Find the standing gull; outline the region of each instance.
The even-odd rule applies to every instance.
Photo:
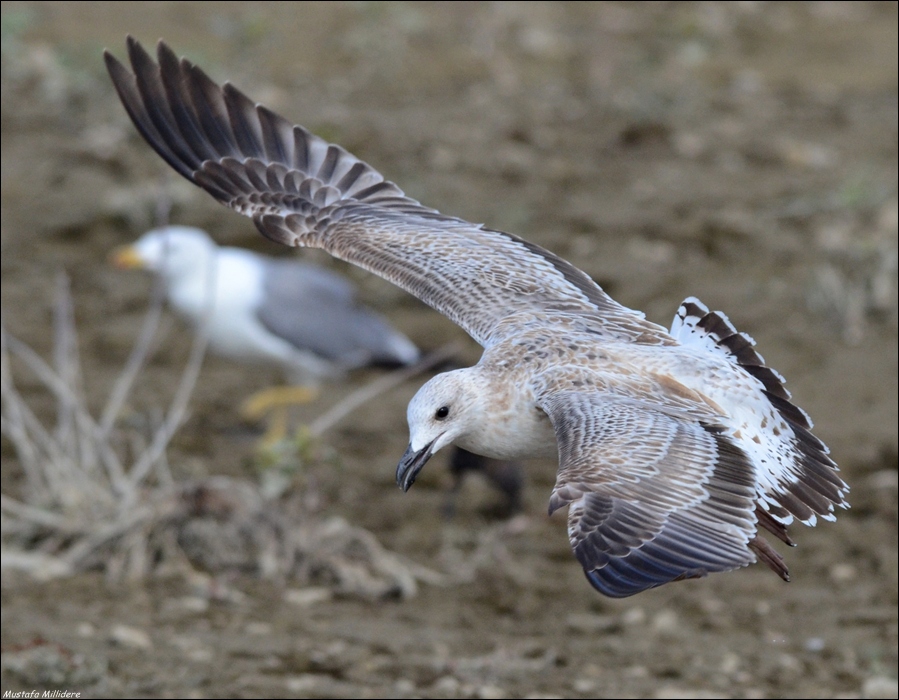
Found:
[[[218,246],[204,230],[183,226],[166,226],[149,231],[133,244],[113,251],[112,261],[124,268],[145,268],[161,276],[170,305],[196,327],[205,322],[211,349],[220,355],[243,362],[262,362],[279,366],[294,387],[276,387],[257,394],[244,404],[247,416],[259,416],[268,408],[311,400],[320,381],[338,378],[348,371],[373,365],[394,366],[411,365],[420,358],[418,348],[377,313],[357,303],[352,283],[337,274],[300,261],[271,258],[244,249]]]
[[[737,331],[724,315],[689,297],[679,308],[669,331],[611,299],[590,277],[556,255],[518,237],[444,215],[413,200],[368,165],[248,99],[228,82],[219,87],[203,71],[159,42],[157,64],[133,38],[127,42],[132,72],[107,52],[106,64],[121,100],[142,136],[173,168],[227,206],[251,218],[264,236],[287,245],[317,247],[388,279],[453,320],[485,348],[476,366],[437,375],[423,386],[408,405],[410,444],[397,469],[397,483],[406,491],[432,454],[451,443],[485,456],[509,459],[557,454],[560,468],[549,502],[549,513],[568,505],[568,531],[573,551],[592,585],[607,596],[625,597],[669,582],[737,568],[761,560],[787,581],[788,573],[782,558],[758,532],[761,528],[792,545],[785,528],[795,520],[814,526],[818,517],[834,520],[834,505],[845,507],[847,489],[825,445],[810,432],[811,419],[791,401],[780,375],[766,366],[748,336]]]
[[[207,320],[210,346],[220,355],[243,361],[264,361],[282,366],[288,378],[299,383],[337,377],[347,371],[371,365],[404,365],[416,362],[420,354],[416,346],[378,314],[358,303],[352,283],[333,272],[299,261],[274,258],[236,247],[219,247],[204,230],[186,226],[166,226],[147,232],[133,244],[114,250],[113,261],[123,268],[145,268],[163,277],[167,299],[174,309],[195,326]]]

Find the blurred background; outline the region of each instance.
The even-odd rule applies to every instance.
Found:
[[[897,4],[893,2],[725,3],[385,3],[3,2],[2,7],[2,154],[3,464],[2,690],[58,687],[97,696],[516,697],[897,697]],[[154,225],[161,190],[170,201],[170,222],[204,228],[220,243],[312,261],[351,277],[364,299],[427,351],[460,341],[459,362],[475,363],[480,349],[448,321],[384,282],[314,252],[282,249],[262,239],[251,224],[173,174],[137,135],[114,93],[101,60],[104,47],[124,59],[126,33],[151,48],[160,37],[219,81],[229,80],[257,101],[358,155],[425,205],[538,242],[586,271],[618,301],[667,326],[682,299],[693,294],[754,337],[768,364],[780,371],[850,483],[852,509],[813,529],[794,526],[790,585],[760,567],[672,585],[622,601],[606,600],[590,589],[569,549],[563,516],[545,517],[555,464],[528,464],[521,508],[511,518],[485,479],[467,479],[448,514],[449,471],[437,460],[405,496],[394,485],[394,469],[406,443],[405,405],[427,374],[383,392],[319,437],[302,436],[277,451],[258,450],[259,428],[242,420],[236,407],[251,393],[282,381],[278,368],[250,368],[210,355],[198,370],[195,333],[166,309],[145,345],[147,357],[118,401],[129,359],[152,313],[152,277],[111,267],[107,255]],[[291,416],[296,426],[307,424],[379,375],[358,372]]]

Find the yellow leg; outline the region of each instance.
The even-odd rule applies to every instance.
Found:
[[[317,388],[309,386],[289,386],[285,387],[274,387],[257,392],[248,398],[241,406],[240,413],[244,419],[252,421],[260,421],[266,416],[270,416],[269,424],[265,434],[260,442],[262,446],[270,446],[285,438],[287,433],[287,408],[292,405],[297,405],[311,402],[317,398],[320,392]]]

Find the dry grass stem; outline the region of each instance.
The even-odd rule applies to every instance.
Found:
[[[178,490],[165,458],[165,449],[185,417],[188,403],[202,365],[208,336],[202,328],[196,336],[185,368],[167,412],[153,417],[154,428],[150,437],[120,426],[127,399],[149,355],[162,307],[161,289],[154,293],[133,351],[114,385],[99,422],[92,417],[83,389],[84,382],[68,280],[62,272],[58,277],[54,310],[52,366],[0,324],[0,394],[2,398],[2,434],[11,441],[26,479],[21,500],[4,493],[0,502],[4,548],[41,542],[74,571],[92,565],[99,549],[107,549],[106,569],[126,576],[143,575],[147,567],[147,537],[154,523],[172,516],[178,501]],[[49,425],[29,405],[12,380],[14,361],[32,374],[55,401],[55,424]],[[128,466],[124,463],[125,455],[135,455]],[[19,566],[28,558],[18,558]]]

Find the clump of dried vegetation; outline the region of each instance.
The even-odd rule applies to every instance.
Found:
[[[157,284],[136,342],[97,419],[91,412],[86,399],[68,278],[61,273],[57,281],[53,334],[53,358],[48,362],[0,324],[0,393],[2,397],[2,433],[15,452],[22,477],[14,495],[0,494],[0,525],[4,570],[20,570],[40,580],[91,570],[102,570],[109,581],[138,580],[160,571],[201,569],[211,574],[239,572],[322,587],[329,594],[374,598],[413,596],[421,579],[440,584],[440,576],[404,561],[381,546],[373,535],[338,518],[321,518],[303,508],[316,494],[299,493],[282,479],[273,488],[270,475],[278,472],[276,464],[260,485],[252,481],[213,476],[189,482],[179,481],[169,466],[166,449],[187,415],[188,403],[201,369],[207,338],[201,327],[167,410],[136,421],[127,401],[149,356],[162,311],[164,293]],[[304,468],[295,461],[310,460],[308,444],[360,404],[448,354],[446,349],[421,366],[383,377],[346,398],[302,433],[302,444],[288,451],[292,470]],[[41,415],[15,383],[15,375],[28,372],[53,400],[52,416]]]
[[[57,283],[54,317],[52,362],[45,361],[32,348],[9,333],[4,322],[0,328],[0,394],[2,398],[2,433],[14,447],[24,478],[20,499],[2,493],[2,531],[5,566],[25,569],[39,577],[47,577],[101,566],[111,578],[140,578],[149,571],[148,536],[155,526],[172,518],[178,506],[178,488],[166,462],[166,448],[186,415],[187,405],[202,363],[206,342],[202,332],[196,336],[190,356],[167,412],[157,418],[149,436],[122,421],[129,395],[148,356],[163,307],[161,288],[154,294],[132,352],[113,387],[98,419],[93,416],[87,404],[68,279],[60,272]],[[16,386],[13,370],[30,372],[55,402],[55,415],[48,418],[39,416]]]

